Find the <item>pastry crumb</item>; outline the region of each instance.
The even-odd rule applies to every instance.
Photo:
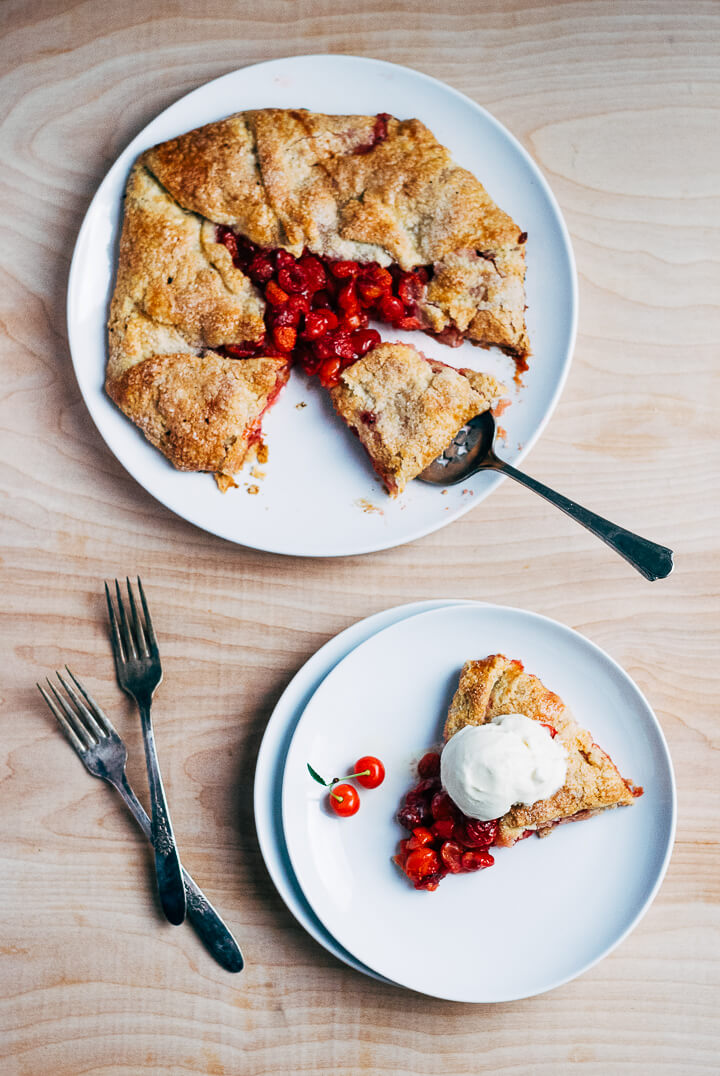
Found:
[[[441,495],[446,495],[448,494],[448,490],[447,489],[443,489],[441,492]]]
[[[258,446],[256,454],[256,459],[259,464],[266,464],[268,460],[269,456],[269,452],[268,447],[263,441]]]
[[[261,480],[266,477],[266,472],[254,465],[250,472],[251,476],[257,479]]]
[[[247,485],[246,489],[248,494],[253,495],[257,495],[260,491],[258,486],[253,484],[254,485]]]
[[[295,405],[296,409],[302,409],[306,407],[307,405],[305,401],[300,401]]]
[[[384,516],[384,512],[382,509],[363,498],[356,500],[355,504],[362,509],[364,513],[376,513]]]
[[[462,491],[462,495],[470,495],[470,496],[474,495],[474,491],[472,489],[468,488],[464,488]]]
[[[219,490],[223,493],[232,488],[238,488],[238,485],[235,481],[232,476],[222,473],[216,473],[214,477]]]

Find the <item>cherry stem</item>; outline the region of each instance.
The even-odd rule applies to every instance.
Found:
[[[365,776],[370,774],[370,769],[365,769],[367,770],[348,775],[340,779],[336,778],[330,783],[333,785],[339,781],[343,781],[358,777]]]
[[[335,785],[343,781],[358,777],[370,775],[370,769],[348,775],[344,777],[340,778],[335,777],[329,781],[324,781],[316,771],[307,763],[307,767],[314,780],[330,789]]]

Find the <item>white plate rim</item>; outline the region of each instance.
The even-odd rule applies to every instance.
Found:
[[[333,938],[312,910],[296,880],[285,847],[281,816],[274,817],[274,807],[279,805],[282,783],[282,772],[289,743],[297,721],[318,686],[335,665],[360,643],[385,627],[423,612],[451,605],[482,604],[463,599],[430,599],[393,607],[370,615],[354,623],[330,639],[303,664],[287,685],[274,707],[265,729],[256,760],[253,799],[256,834],[265,865],[278,893],[288,909],[302,927],[327,951],[352,968],[380,981],[393,983],[359,961]]]
[[[80,331],[73,317],[83,273],[81,250],[106,189],[140,151],[154,141],[147,135],[151,128],[210,87],[217,88],[244,73],[253,72],[271,75],[302,63],[318,64],[327,61],[342,61],[343,65],[359,65],[368,69],[393,71],[418,80],[470,106],[512,147],[530,171],[546,203],[561,242],[568,277],[563,283],[570,295],[564,358],[544,412],[532,432],[517,451],[508,453],[509,462],[518,463],[526,456],[541,435],[554,411],[567,379],[576,341],[578,318],[578,288],[576,264],[568,230],[556,199],[539,167],[515,136],[484,108],[452,86],[412,68],[372,58],[328,53],[278,58],[234,70],[205,83],[179,98],[145,125],[118,156],[102,180],[87,210],[77,236],[70,267],[66,305],[67,331],[73,367],[81,394],[95,425],[108,448],[129,475],[163,506],[199,528],[233,543],[269,552],[306,557],[329,557],[363,554],[396,547],[435,532],[471,510],[503,481],[503,475],[486,472],[472,480],[474,496],[399,536],[392,534],[344,548],[323,547],[320,541],[307,550],[282,541],[246,541],[232,528],[198,516],[188,507],[169,503],[167,494],[153,487],[142,471],[133,466],[128,457],[133,454],[119,449],[107,427],[103,412],[104,394],[95,390],[85,379],[78,361]],[[116,238],[119,224],[116,219],[113,229]],[[112,282],[108,281],[108,300]]]
[[[582,634],[554,619],[521,608],[483,603],[463,602],[463,607],[476,605],[486,614],[496,612],[517,614],[535,622],[540,628],[548,624],[571,637],[576,637],[595,657],[608,664],[613,675],[618,677],[645,711],[656,736],[669,793],[669,822],[663,834],[662,857],[658,863],[657,872],[636,911],[615,938],[593,957],[570,973],[548,981],[541,989],[498,996],[469,997],[446,991],[432,992],[419,988],[401,974],[386,975],[382,968],[373,969],[397,984],[420,993],[450,1001],[487,1004],[510,1002],[545,993],[573,980],[595,966],[616,949],[635,928],[647,912],[655,898],[665,876],[674,845],[677,817],[677,793],[673,765],[666,739],[658,718],[644,694],[627,672],[602,648]],[[285,773],[292,760],[293,746],[300,733],[302,722],[302,715],[289,742],[283,771],[283,829],[287,851],[296,881],[316,916],[323,921],[303,883],[304,862],[294,854],[292,837],[288,839],[286,829],[292,806],[286,793]],[[453,610],[449,607],[421,613],[375,633],[365,642],[369,643],[396,627],[444,612],[449,613]],[[335,665],[324,679],[318,690],[340,671],[346,659],[357,655],[365,643],[361,643]],[[347,948],[359,960],[363,960],[351,943]],[[335,941],[342,946],[342,941],[335,935]]]

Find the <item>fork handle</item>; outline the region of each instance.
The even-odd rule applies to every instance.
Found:
[[[182,923],[186,913],[186,897],[181,865],[173,832],[158,762],[150,713],[150,702],[138,699],[145,748],[151,807],[152,842],[155,853],[156,874],[161,905],[166,918],[175,925]]]
[[[187,915],[208,950],[219,964],[229,972],[240,972],[244,966],[244,960],[239,945],[218,913],[185,869],[181,868],[187,899]],[[148,840],[152,843],[151,821],[123,773],[122,781],[114,781],[108,774],[108,778],[118,791]]]
[[[553,504],[594,534],[618,553],[648,580],[653,581],[667,577],[673,569],[673,551],[627,530],[587,509],[492,455],[483,466],[503,473],[529,488]]]

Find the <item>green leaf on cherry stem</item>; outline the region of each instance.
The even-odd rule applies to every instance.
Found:
[[[324,786],[324,787],[328,787],[333,782],[325,782],[323,778],[313,769],[308,762],[307,767],[311,777],[317,782]]]

